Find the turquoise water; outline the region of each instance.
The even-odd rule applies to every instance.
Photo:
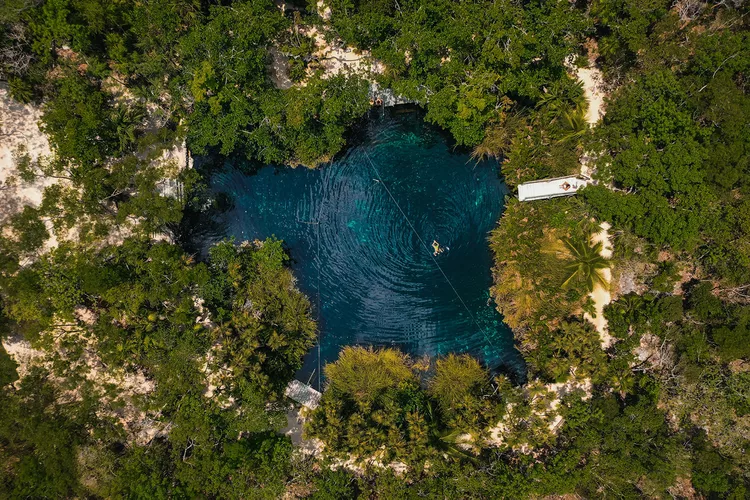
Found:
[[[231,235],[241,240],[275,236],[286,241],[301,290],[309,296],[319,315],[320,345],[309,352],[298,378],[318,386],[319,366],[336,359],[341,346],[356,344],[399,347],[414,356],[435,356],[452,352],[468,352],[481,358],[489,366],[523,378],[523,365],[509,328],[505,325],[489,297],[492,263],[487,237],[502,212],[506,187],[498,176],[498,162],[473,163],[466,154],[454,152],[440,132],[423,123],[418,112],[374,117],[363,126],[358,144],[334,162],[317,170],[268,166],[248,174],[246,165],[227,165],[210,177],[210,189],[214,197],[225,198],[225,211],[202,215],[207,230],[193,229],[204,245]],[[433,258],[432,241],[437,240],[446,250]]]

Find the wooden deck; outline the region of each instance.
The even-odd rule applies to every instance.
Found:
[[[555,197],[568,196],[574,195],[580,189],[589,184],[592,180],[579,176],[568,176],[564,177],[536,180],[518,185],[518,195],[519,201],[530,201],[555,198]]]

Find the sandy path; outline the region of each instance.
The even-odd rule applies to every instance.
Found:
[[[608,332],[608,324],[606,319],[603,314],[603,308],[611,302],[611,292],[597,284],[590,295],[594,302],[596,317],[593,317],[587,313],[584,314],[584,318],[593,324],[596,328],[600,335],[603,349],[609,347],[614,340]],[[613,252],[613,247],[609,237],[610,224],[603,221],[600,225],[600,231],[592,236],[591,241],[593,245],[599,242],[603,244],[601,255],[607,259],[611,259]],[[601,270],[601,272],[607,283],[611,283],[611,268]]]
[[[602,88],[603,79],[600,69],[595,68],[576,68],[576,77],[584,84],[584,92],[589,104],[586,116],[586,120],[589,125],[595,126],[599,120],[604,114],[604,100],[605,94]]]
[[[576,76],[583,84],[584,94],[588,103],[588,107],[586,115],[586,122],[593,128],[605,114],[604,105],[604,100],[605,94],[602,87],[603,83],[603,78],[600,70],[594,67],[592,68],[575,68]],[[580,160],[581,168],[581,174],[587,177],[591,177],[593,170],[592,163],[594,159],[588,152],[584,152]]]
[[[588,103],[586,118],[587,123],[593,128],[605,114],[604,101],[605,93],[603,89],[604,80],[601,72],[597,67],[574,68],[571,59],[568,63],[569,68],[575,69],[575,75],[583,84],[584,94]],[[596,317],[593,317],[587,313],[583,317],[595,326],[600,335],[603,349],[609,347],[614,339],[609,335],[607,321],[603,314],[604,307],[611,302],[611,292],[597,284],[590,295],[594,302]],[[604,245],[600,254],[607,259],[611,259],[613,250],[609,235],[610,223],[602,222],[598,233],[594,234],[591,239],[593,244],[600,242]],[[585,151],[580,160],[581,174],[587,177],[591,177],[593,170],[592,163],[593,157]],[[612,270],[608,268],[601,271],[607,283],[611,282]]]

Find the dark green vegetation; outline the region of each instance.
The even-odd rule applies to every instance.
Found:
[[[162,133],[174,132],[181,121],[186,125],[190,149],[199,154],[215,150],[225,154],[240,153],[265,162],[299,162],[312,165],[325,161],[343,148],[345,128],[367,110],[366,84],[361,79],[341,77],[323,81],[318,74],[311,77],[306,87],[279,90],[273,86],[266,69],[269,45],[286,41],[292,20],[285,18],[271,0],[227,2],[200,2],[193,0],[104,2],[96,0],[54,0],[48,1],[12,0],[17,7],[5,8],[1,36],[6,51],[0,60],[0,68],[16,99],[45,101],[45,126],[60,156],[95,162],[114,152],[127,152],[152,128],[143,121],[143,103],[158,107]],[[105,89],[124,85],[133,96],[139,98],[138,104],[115,102]]]
[[[576,2],[331,1],[331,33],[384,61],[381,83],[425,106],[428,120],[445,128],[478,158],[498,157],[508,183],[575,172],[583,150],[595,153],[599,182],[577,198],[522,204],[512,200],[490,241],[496,258],[494,299],[517,336],[532,382],[520,388],[490,374],[473,359],[454,355],[429,363],[389,350],[348,349],[325,370],[330,384],[306,431],[327,444],[327,457],[369,461],[360,475],[294,455],[289,439],[277,433],[285,421],[282,391],[315,337],[307,300],[294,288],[280,241],[249,245],[220,244],[199,264],[174,245],[148,240],[180,220],[187,197],[160,197],[157,187],[162,178],[179,176],[156,158],[184,137],[194,153],[240,154],[262,162],[319,164],[343,149],[347,127],[367,111],[367,83],[355,75],[321,78],[310,41],[297,28],[322,22],[304,9],[283,17],[271,1],[196,1],[7,0],[0,11],[0,74],[16,99],[42,105],[42,124],[56,154],[34,161],[19,150],[18,177],[25,181],[47,176],[65,181],[47,188],[42,206],[16,212],[0,242],[0,336],[26,339],[47,353],[45,361],[26,373],[0,348],[0,496],[12,498],[108,497],[121,498],[276,498],[284,494],[316,498],[512,498],[574,493],[589,498],[681,497],[740,498],[748,497],[750,429],[749,323],[750,241],[750,128],[748,7],[744,3],[646,0]],[[604,311],[614,341],[606,346],[582,314],[594,312],[587,294],[603,265],[592,253],[589,237],[602,219],[614,224],[613,301]],[[584,120],[584,94],[563,63],[570,54],[578,63],[595,56],[612,90],[604,120],[590,132]],[[307,83],[282,90],[273,86],[266,69],[272,44],[293,58],[290,77]],[[79,241],[39,254],[51,227],[58,236],[74,228]],[[133,235],[117,247],[101,243],[104,237],[127,222]],[[201,182],[194,170],[179,174],[187,193]],[[567,384],[558,404],[550,383]],[[408,468],[404,476],[371,460]],[[133,380],[137,390],[123,390],[123,380]]]
[[[750,237],[750,206],[746,197],[750,189],[748,173],[750,99],[747,95],[743,78],[750,68],[750,56],[746,50],[750,43],[748,34],[723,31],[713,35],[690,40],[691,55],[681,47],[674,47],[672,72],[655,68],[636,73],[633,83],[622,87],[614,94],[602,126],[597,128],[592,144],[602,153],[599,161],[601,178],[623,191],[614,192],[601,185],[587,192],[587,200],[600,216],[660,247],[689,252],[698,257],[709,272],[736,284],[750,282],[750,255],[746,243]]]
[[[196,264],[175,245],[130,239],[119,246],[81,252],[65,245],[19,271],[3,277],[4,309],[14,329],[39,346],[55,346],[46,366],[24,377],[18,389],[11,388],[15,370],[3,352],[0,441],[3,458],[0,487],[10,497],[66,497],[76,495],[162,497],[169,496],[276,497],[282,492],[291,451],[290,442],[275,433],[285,421],[282,392],[316,337],[308,301],[292,286],[292,276],[284,266],[286,258],[280,242],[269,240],[261,244],[237,246],[228,241],[213,248],[208,263]],[[102,379],[101,367],[136,377],[136,382],[155,386],[149,393],[135,388],[142,396],[119,395],[116,380]],[[153,428],[155,436],[143,443],[117,420],[123,416]],[[160,415],[157,422],[141,421],[128,410]],[[219,325],[200,323],[207,310]]]
[[[599,468],[598,478],[576,486],[574,491],[588,495],[687,495],[686,480],[703,496],[742,498],[747,495],[750,385],[746,326],[748,310],[748,225],[743,214],[747,211],[750,114],[747,83],[749,38],[742,12],[679,1],[675,8],[660,2],[595,2],[590,8],[597,22],[599,62],[610,82],[617,85],[607,104],[607,115],[593,131],[580,137],[585,149],[596,152],[599,184],[586,189],[582,198],[530,204],[510,203],[491,241],[496,257],[495,299],[509,324],[514,327],[531,371],[542,380],[559,381],[589,377],[594,385],[591,413],[601,395],[614,391],[624,414],[631,418],[597,437],[598,428],[588,424],[576,430],[569,414],[554,447],[558,464],[562,454],[596,442],[599,453],[591,465]],[[614,226],[613,292],[617,299],[604,310],[614,342],[602,350],[599,335],[581,319],[583,311],[593,312],[582,293],[566,281],[565,268],[580,270],[587,236],[597,230],[592,220],[610,220]],[[609,403],[598,407],[608,421],[617,420]],[[581,249],[559,249],[568,240]]]
[[[379,80],[399,93],[427,107],[426,119],[450,131],[458,144],[475,147],[474,154],[479,157],[505,157],[503,172],[512,185],[539,175],[564,174],[577,167],[577,136],[586,129],[581,117],[585,109],[582,89],[568,74],[564,65],[565,58],[576,52],[593,27],[584,10],[572,8],[568,2],[456,2],[449,0],[403,2],[334,0],[330,2],[333,13],[332,26],[345,41],[355,46],[372,50],[373,56],[384,62],[386,69]]]

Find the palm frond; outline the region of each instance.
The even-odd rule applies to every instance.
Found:
[[[595,286],[599,285],[608,290],[609,285],[600,271],[609,268],[609,263],[601,254],[603,247],[602,242],[598,242],[593,245],[589,244],[588,238],[574,239],[576,240],[566,238],[562,241],[570,254],[573,261],[565,265],[564,270],[568,276],[561,286],[564,289],[568,289],[576,278],[582,279],[585,283],[589,292],[593,291]]]

